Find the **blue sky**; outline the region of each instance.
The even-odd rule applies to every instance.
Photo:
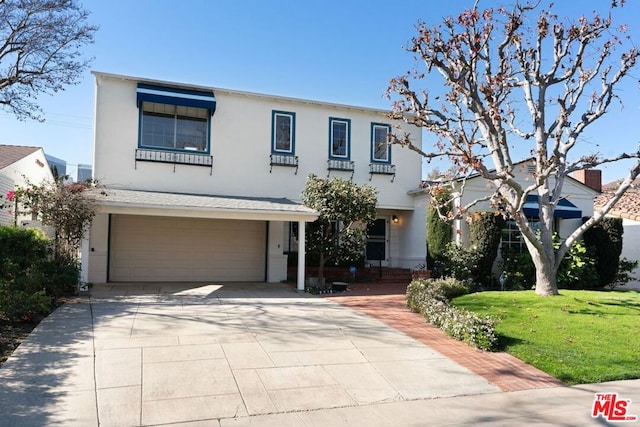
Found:
[[[470,0],[429,1],[333,0],[188,0],[180,1],[158,0],[83,0],[83,6],[91,12],[90,22],[99,26],[94,45],[86,46],[85,53],[95,59],[91,68],[98,71],[157,79],[385,109],[392,105],[383,96],[390,78],[402,74],[413,65],[412,56],[401,48],[414,34],[415,23],[420,19],[435,25],[445,16],[455,15],[474,2]],[[46,123],[21,122],[0,109],[0,144],[43,146],[46,153],[67,160],[71,174],[77,163],[92,163],[94,77],[87,71],[82,83],[52,97],[44,95],[39,100],[45,112]],[[605,117],[584,138],[586,150],[610,155],[623,150],[635,150],[640,139],[637,123],[640,111],[640,90],[637,83],[640,73],[639,69],[621,90],[625,102],[623,110],[616,103]],[[588,2],[556,2],[554,9],[559,15],[576,16],[583,13],[589,15],[594,5],[607,6],[608,0]],[[633,16],[635,22],[627,21],[633,39],[640,43],[639,2],[630,2],[623,10],[625,16]],[[604,167],[604,182],[623,177],[624,167]],[[513,4],[512,0],[501,2],[480,0],[481,7]]]

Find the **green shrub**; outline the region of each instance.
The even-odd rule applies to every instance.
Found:
[[[503,247],[501,251],[502,257],[502,263],[501,267],[503,272],[501,279],[502,285],[505,290],[516,290],[533,289],[535,286],[535,268],[531,256],[528,251],[520,252],[513,248]]]
[[[61,263],[51,260],[51,242],[40,230],[11,227],[0,227],[0,311],[9,321],[18,321],[31,320],[37,316],[49,314],[52,306],[52,300],[76,292],[80,269],[78,263]]]
[[[56,299],[62,296],[67,295],[74,294],[77,290],[80,274],[80,266],[75,263],[59,263],[56,261],[45,261],[38,267],[38,272],[41,273],[40,278],[42,284],[47,295]]]
[[[476,273],[473,280],[485,287],[490,287],[492,283],[492,271],[493,265],[497,256],[501,240],[501,234],[504,224],[504,219],[501,215],[494,212],[472,212],[470,217],[469,230],[469,244],[470,248],[476,255]]]
[[[593,289],[598,288],[598,276],[595,262],[588,252],[586,246],[583,242],[575,242],[563,259],[558,271],[557,280],[558,288],[565,289]]]
[[[432,204],[428,209],[427,213],[426,226],[428,265],[431,265],[437,261],[440,261],[444,256],[447,246],[451,242],[452,236],[452,226],[450,221],[441,220],[435,205],[441,204],[440,210],[443,215],[448,215],[451,210],[451,206],[447,202],[450,196],[447,190],[441,190],[439,193],[432,195]]]
[[[14,285],[3,283],[0,286],[0,310],[8,320],[13,322],[24,321],[31,321],[38,316],[43,316],[47,314],[51,311],[52,301],[50,297],[46,295],[43,290],[32,292],[20,289]]]
[[[448,304],[451,298],[469,293],[469,286],[463,282],[451,279],[423,280],[425,279],[414,280],[407,288],[407,304],[410,309],[425,316],[430,323],[444,331],[448,335],[456,339],[483,350],[493,350],[497,344],[497,337],[495,331],[495,323],[489,316],[480,316],[472,312],[457,308]]]
[[[452,277],[459,280],[477,284],[478,282],[478,261],[481,255],[474,250],[467,249],[459,246],[454,242],[450,242],[447,246],[442,258],[435,262],[435,268],[438,273],[436,277],[442,278],[447,277]]]
[[[48,256],[50,241],[42,231],[30,228],[29,229],[14,227],[0,226],[0,280],[12,280],[26,271]]]
[[[595,266],[599,280],[599,286],[603,287],[615,282],[617,274],[623,242],[623,227],[621,218],[611,218],[605,217],[597,224],[586,231],[583,238],[589,251],[595,259]],[[588,218],[583,219],[585,222]]]
[[[559,289],[593,289],[598,287],[598,276],[596,271],[595,262],[587,250],[584,242],[576,242],[569,250],[562,261],[557,273],[557,284]],[[521,252],[508,248],[502,248],[502,266],[505,289],[515,290],[534,289],[536,277],[534,264],[528,251]],[[554,234],[554,243],[556,250],[560,242],[558,236]]]

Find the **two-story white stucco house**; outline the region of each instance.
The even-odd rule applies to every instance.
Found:
[[[39,147],[11,145],[0,145],[0,195],[3,196],[0,200],[0,204],[6,204],[5,208],[0,210],[0,225],[7,225],[30,226],[34,225],[34,221],[29,217],[18,214],[14,205],[16,200],[11,201],[7,200],[7,193],[16,189],[16,187],[28,187],[28,184],[39,185],[46,181],[53,182],[54,178],[47,161],[43,149]]]
[[[189,281],[281,281],[286,279],[287,269],[286,253],[291,249],[292,235],[300,237],[295,243],[299,253],[298,289],[304,285],[304,224],[317,219],[317,213],[298,202],[308,175],[337,176],[372,185],[378,189],[378,220],[369,228],[368,259],[393,267],[412,267],[425,261],[425,205],[408,193],[421,181],[421,157],[409,150],[388,144],[388,136],[395,124],[412,133],[417,145],[421,145],[421,131],[405,125],[391,122],[381,110],[94,72],[96,84],[95,111],[94,176],[106,189],[107,196],[99,198],[99,210],[83,249],[83,279],[90,282]]]

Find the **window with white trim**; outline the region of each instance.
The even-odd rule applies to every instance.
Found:
[[[524,236],[523,236],[514,220],[506,220],[501,235],[501,243],[503,248],[508,248],[518,253],[526,252],[527,250]],[[528,220],[535,233],[540,229],[540,219],[528,216]],[[553,229],[557,230],[559,225],[557,217],[553,223]]]
[[[295,155],[295,113],[291,112],[277,111],[273,110],[272,113],[272,153],[279,154],[284,154]]]
[[[349,160],[350,156],[350,119],[333,118],[329,118],[329,124],[330,122],[329,130],[330,158],[333,159]]]
[[[389,125],[378,123],[372,123],[371,128],[371,158],[372,162],[391,163],[391,147],[389,143],[390,127]]]

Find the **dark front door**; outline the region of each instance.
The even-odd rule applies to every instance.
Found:
[[[377,219],[367,227],[366,258],[368,262],[379,264],[381,260],[383,265],[386,263],[387,257],[387,238],[386,233],[387,227],[387,223],[386,219]]]

